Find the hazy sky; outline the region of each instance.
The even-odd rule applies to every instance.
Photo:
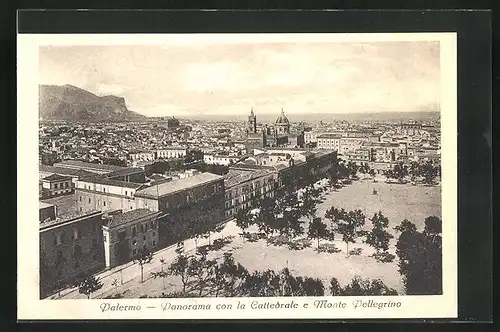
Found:
[[[40,84],[70,84],[83,88],[99,95],[111,94],[125,97],[128,109],[150,116],[213,114],[247,115],[252,106],[257,114],[279,114],[281,107],[289,114],[300,113],[332,113],[439,110],[440,85],[439,42],[380,42],[369,44],[325,43],[224,44],[168,46],[45,46],[40,48]]]

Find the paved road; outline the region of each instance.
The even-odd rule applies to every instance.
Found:
[[[119,285],[125,285],[128,283],[139,283],[141,272],[140,265],[130,261],[129,263],[95,274],[103,284],[103,287],[92,295],[92,298],[99,298],[106,293],[115,289],[115,282]],[[162,267],[161,258],[165,261],[164,266],[166,269],[178,254],[174,251],[178,248],[176,244],[154,253],[152,262],[144,265],[143,274],[145,280],[150,279],[150,272],[155,271],[159,271]],[[80,294],[77,287],[73,287],[61,291],[57,294],[52,295],[49,299],[83,299],[87,297],[83,294]],[[184,252],[188,254],[194,253],[197,247],[209,244],[207,239],[189,239],[184,242]],[[234,235],[229,233],[237,232],[237,228],[235,229],[231,228],[231,230],[224,229],[222,232],[225,236]],[[214,233],[211,237],[212,241],[220,236]]]

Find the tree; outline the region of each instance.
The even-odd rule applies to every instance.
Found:
[[[86,274],[84,279],[78,284],[79,293],[81,294],[85,294],[86,295],[89,300],[91,295],[92,294],[103,287],[103,285],[99,278],[96,278],[95,276],[88,274]]]
[[[306,277],[304,280],[303,285],[305,296],[324,296],[325,294],[323,282],[319,279],[318,278],[314,278]]]
[[[389,249],[389,242],[393,237],[393,235],[387,232],[386,229],[389,224],[389,220],[383,215],[381,211],[375,214],[371,220],[373,226],[371,232],[367,236],[366,243],[370,245],[375,248],[378,252],[381,250],[385,252]]]
[[[233,257],[231,253],[224,253],[224,257],[222,263],[216,265],[214,272],[213,285],[215,289],[215,296],[218,296],[219,292],[223,291],[227,297],[228,296],[233,297],[241,293],[241,288],[246,279],[248,275],[248,271],[245,267],[240,264],[236,264]]]
[[[330,294],[333,296],[342,296],[342,288],[339,283],[337,279],[334,277],[333,276],[330,280],[330,287],[329,285]]]
[[[323,223],[320,217],[318,217],[313,219],[313,220],[309,225],[308,232],[308,236],[312,238],[316,238],[318,242],[317,244],[318,250],[319,248],[320,238],[324,238],[327,237],[327,231],[326,224]]]
[[[399,258],[398,268],[402,276],[407,295],[433,295],[442,294],[442,243],[440,231],[440,220],[436,217],[430,217],[425,220],[426,227],[423,232],[419,232],[413,223],[405,220],[394,229],[401,233],[396,244],[396,253]]]
[[[236,215],[236,225],[245,232],[245,230],[251,226],[253,222],[252,217],[252,216],[248,210],[244,209],[239,209]]]
[[[135,256],[134,262],[136,262],[139,264],[141,271],[141,283],[143,283],[144,282],[143,277],[143,271],[144,265],[150,263],[152,260],[153,256],[153,252],[149,249],[141,249],[136,257]]]
[[[269,198],[264,198],[261,203],[259,212],[256,217],[256,223],[259,229],[259,231],[264,233],[267,237],[271,234],[276,223],[276,217],[277,207],[275,201]]]
[[[155,272],[151,272],[151,277],[155,279],[158,278],[162,278],[163,288],[165,288],[165,280],[169,275],[170,274],[166,271],[164,271],[164,267],[165,261],[162,257],[160,260],[161,264],[161,271]]]
[[[389,296],[398,295],[397,291],[393,289],[388,287],[379,279],[370,280],[368,279],[363,279],[356,274],[349,284],[344,287],[342,291],[342,296]]]
[[[193,277],[196,281],[198,288],[198,295],[201,297],[206,286],[209,285],[214,273],[214,266],[216,265],[216,261],[207,259],[206,252],[201,253],[200,257],[190,257],[188,265],[188,271],[189,275]]]
[[[358,171],[359,167],[357,166],[355,162],[349,161],[347,165],[347,168],[348,178],[352,178],[356,177],[356,175]]]
[[[434,183],[435,178],[437,177],[439,172],[439,168],[434,166],[431,161],[427,161],[420,166],[421,170],[421,174],[423,177],[423,182],[428,185],[433,185]]]
[[[355,243],[355,239],[357,234],[355,229],[363,222],[364,224],[364,216],[358,214],[358,212],[352,211],[348,213],[345,209],[338,209],[333,207],[326,211],[325,217],[331,220],[332,226],[332,232],[342,235],[342,241],[346,243],[347,258],[349,255],[349,243]]]
[[[407,177],[409,173],[408,171],[408,167],[401,162],[394,165],[393,172],[393,177],[399,181],[401,183],[403,183],[405,177]]]
[[[170,265],[168,269],[168,274],[171,275],[180,277],[183,287],[182,293],[186,293],[186,289],[188,285],[190,282],[190,276],[191,278],[190,272],[188,268],[189,265],[189,261],[187,257],[181,254],[182,255],[178,255],[175,259]]]
[[[421,175],[420,170],[420,166],[418,162],[415,161],[411,163],[410,167],[409,172],[411,179],[412,182],[415,182]]]

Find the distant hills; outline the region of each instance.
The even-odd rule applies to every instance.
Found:
[[[147,119],[147,117],[127,109],[124,98],[110,95],[101,97],[83,89],[70,85],[56,86],[58,85],[39,85],[39,119],[44,120],[79,121],[102,122],[143,121]]]

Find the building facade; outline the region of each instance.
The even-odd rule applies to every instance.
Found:
[[[73,185],[72,178],[67,176],[63,176],[55,174],[46,177],[41,180],[42,184],[42,197],[52,197],[61,195],[70,194],[73,192]]]
[[[77,282],[87,273],[93,273],[101,270],[105,267],[102,225],[102,213],[94,211],[79,214],[69,215],[63,218],[48,220],[40,223],[39,233],[40,259],[40,297],[44,298],[60,288],[69,286]]]
[[[103,225],[103,239],[105,259],[105,266],[109,268],[124,264],[132,260],[139,254],[141,250],[147,251],[148,250],[153,251],[157,248],[159,236],[158,227],[158,216],[162,213],[146,209],[136,209],[136,210],[124,212],[120,210],[105,215]]]
[[[201,173],[192,176],[159,184],[142,189],[135,192],[135,196],[136,208],[141,208],[163,212],[159,219],[159,232],[160,236],[159,241],[161,249],[162,248],[188,238],[194,234],[199,233],[223,220],[224,220],[224,177],[209,173]]]
[[[233,218],[240,209],[248,209],[257,207],[258,201],[266,197],[270,198],[274,197],[278,178],[278,172],[267,169],[251,169],[235,166],[230,168],[229,172],[224,176],[225,194],[225,219]]]

